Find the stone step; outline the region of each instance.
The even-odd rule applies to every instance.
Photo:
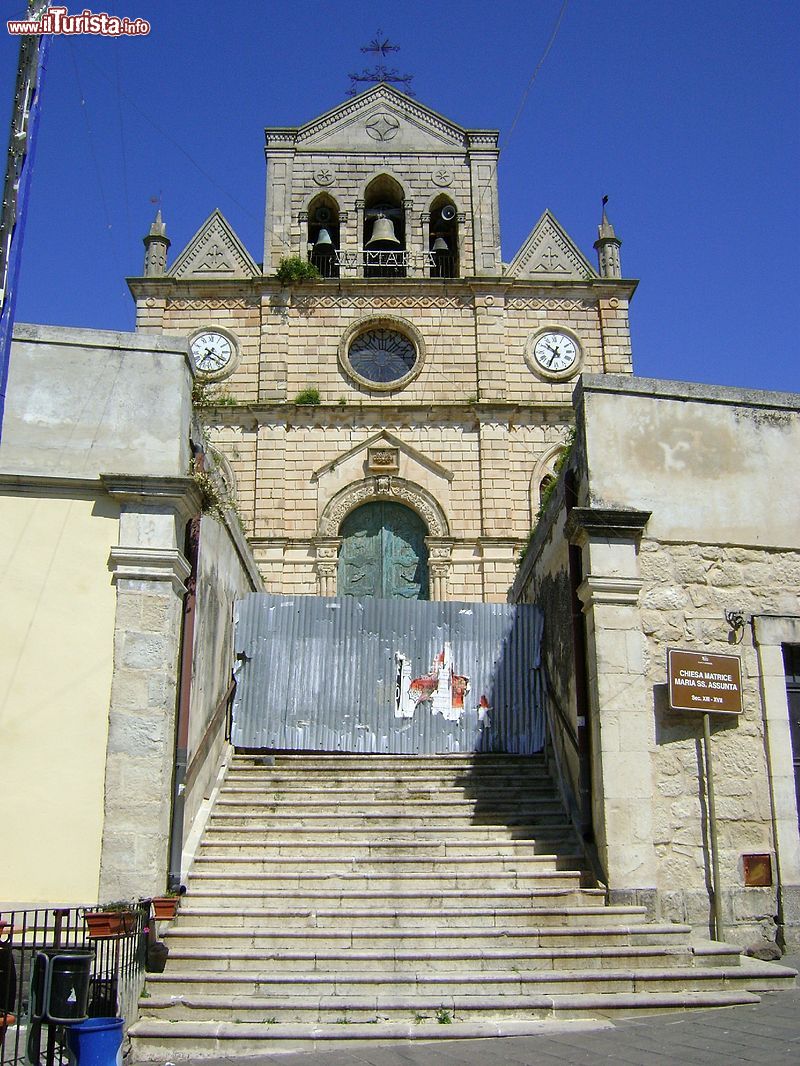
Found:
[[[359,827],[349,828],[327,828],[313,827],[296,830],[273,826],[265,819],[259,820],[244,814],[239,815],[226,813],[210,817],[203,836],[204,841],[217,840],[222,837],[230,839],[252,839],[258,842],[300,841],[313,848],[317,841],[362,842],[365,838],[365,830]],[[454,832],[460,840],[479,841],[521,841],[536,845],[537,827],[529,825],[482,825],[462,824],[456,827],[419,827],[413,830],[401,829],[382,830],[378,827],[370,827],[367,840],[372,843],[446,841],[453,839]],[[564,842],[574,849],[574,840],[564,836]],[[553,839],[553,834],[546,830],[548,839]]]
[[[428,815],[416,813],[405,814],[359,813],[337,815],[331,812],[305,813],[287,811],[266,811],[260,808],[244,804],[223,806],[219,812],[242,813],[251,824],[258,821],[266,830],[272,827],[289,829],[350,828],[361,829],[366,832],[385,831],[392,829],[441,828],[456,832],[465,819],[452,815],[432,813]],[[532,825],[537,836],[543,837],[547,834],[563,839],[573,831],[562,815],[555,812],[537,814],[529,811],[509,812],[505,815],[477,812],[467,820],[467,824],[512,826],[521,824]]]
[[[370,859],[429,860],[440,858],[495,858],[504,857],[537,858],[532,841],[494,841],[490,840],[466,841],[457,839],[438,842],[404,842],[338,841],[314,842],[312,846],[302,842],[272,843],[268,837],[249,842],[224,837],[212,839],[207,835],[199,849],[199,855],[205,858],[235,857],[239,859],[304,858],[308,860],[310,851],[315,861],[340,859],[366,861]]]
[[[618,1011],[635,1008],[636,998],[653,996],[665,1003],[669,997],[690,996],[710,1006],[721,993],[724,1003],[729,1006],[732,999],[741,1004],[758,1002],[760,997],[738,990],[724,990],[725,980],[721,977],[716,988],[713,983],[701,989],[682,990],[678,982],[661,981],[668,986],[665,990],[649,990],[645,981],[641,990],[632,987],[589,992],[577,991],[492,995],[488,992],[447,994],[432,992],[370,994],[342,993],[333,995],[263,996],[220,996],[186,993],[179,997],[154,997],[147,1005],[147,1016],[176,1020],[214,1020],[222,1016],[236,1023],[259,1022],[271,1025],[286,1022],[342,1024],[345,1017],[353,1022],[416,1020],[419,1015],[434,1020],[447,1016],[449,1022],[467,1017],[546,1018],[556,1011]]]
[[[408,874],[423,874],[431,878],[454,877],[461,873],[472,873],[482,875],[501,875],[505,873],[547,879],[554,884],[580,879],[580,871],[559,871],[543,870],[537,856],[499,856],[466,854],[448,857],[391,857],[375,855],[358,859],[324,855],[302,858],[276,858],[244,856],[211,857],[197,855],[188,881],[201,874],[211,874],[233,876],[253,876],[261,873],[286,875],[307,873],[311,861],[321,877],[354,872],[355,864],[362,876],[378,875],[393,878]]]
[[[567,947],[591,941],[600,952],[606,946],[655,945],[687,936],[688,928],[677,924],[630,924],[606,922],[602,924],[566,926],[493,926],[489,937],[484,926],[420,928],[403,926],[342,929],[338,928],[290,927],[286,923],[272,927],[262,926],[243,928],[215,925],[192,927],[172,925],[165,938],[170,949],[188,947],[201,942],[210,949],[229,951],[232,955],[240,951],[263,950],[266,956],[302,945],[304,950],[325,951],[359,951],[363,946],[372,950],[449,950],[454,944],[457,949],[488,943],[519,946],[520,950],[544,947]]]
[[[370,814],[372,818],[385,814],[395,818],[399,813],[412,815],[433,814],[437,818],[462,818],[468,821],[476,814],[485,813],[502,818],[510,812],[530,812],[536,819],[542,814],[557,812],[563,822],[563,813],[560,801],[551,795],[533,796],[527,794],[512,798],[495,798],[490,802],[474,796],[425,796],[405,795],[389,796],[355,795],[348,793],[337,800],[335,809],[343,814]],[[322,791],[316,796],[305,793],[292,794],[243,788],[239,789],[223,789],[220,793],[219,803],[222,810],[237,805],[245,805],[255,812],[281,813],[291,809],[303,814],[328,813],[334,805],[333,798]]]
[[[530,906],[522,899],[517,906],[443,906],[440,899],[438,907],[392,906],[391,897],[385,897],[385,902],[366,909],[353,906],[323,907],[299,907],[294,900],[288,907],[241,907],[205,906],[195,903],[184,903],[180,913],[181,929],[209,926],[254,929],[262,924],[285,922],[293,927],[312,928],[328,928],[343,927],[354,929],[381,927],[459,927],[479,924],[488,929],[509,925],[533,927],[557,925],[563,926],[624,923],[643,919],[647,911],[642,907],[604,907],[602,899],[588,900],[589,905],[555,906]]]
[[[317,769],[350,770],[365,773],[374,773],[388,768],[411,772],[427,771],[444,772],[455,769],[510,773],[522,768],[530,767],[547,768],[542,754],[526,755],[488,754],[473,753],[399,754],[318,753],[300,753],[236,753],[231,760],[230,769],[248,766],[255,766],[265,769],[290,769],[305,772]]]
[[[328,776],[323,780],[308,781],[306,776],[275,771],[239,770],[227,774],[223,788],[232,791],[242,788],[256,788],[293,795],[311,795],[329,793],[336,796],[369,795],[379,797],[388,792],[396,792],[400,795],[439,796],[453,795],[482,799],[495,797],[512,798],[521,795],[553,795],[553,783],[549,777],[538,774],[523,778],[491,776],[482,782],[463,774],[387,775],[365,777],[346,773]]]
[[[454,909],[459,903],[464,906],[515,909],[533,906],[542,910],[584,907],[604,912],[605,896],[602,890],[571,887],[551,889],[456,889],[432,890],[425,887],[414,889],[390,887],[381,890],[338,886],[326,888],[326,886],[293,891],[288,899],[285,888],[231,889],[230,885],[222,889],[198,890],[187,896],[181,908],[179,920],[181,924],[198,909],[217,909],[227,913],[254,908],[271,908],[318,910],[359,910],[359,904],[369,905],[370,910],[403,911],[417,909],[436,914],[449,907]]]
[[[536,1020],[482,1019],[444,1024],[426,1020],[407,1022],[382,1022],[312,1026],[295,1023],[262,1025],[228,1023],[179,1022],[145,1019],[137,1023],[130,1031],[136,1062],[196,1062],[213,1057],[253,1059],[269,1053],[307,1052],[329,1045],[324,1049],[346,1055],[356,1047],[359,1052],[395,1041],[446,1039],[481,1039],[504,1036],[580,1035],[612,1025],[592,1016],[589,1020],[579,1019]]]
[[[399,972],[416,972],[423,968],[429,972],[458,972],[470,975],[475,985],[479,985],[483,971],[570,971],[583,968],[629,968],[691,966],[695,961],[691,948],[684,944],[642,944],[606,945],[601,949],[590,943],[570,946],[522,947],[504,940],[501,946],[465,946],[463,942],[444,947],[421,949],[398,947],[386,949],[368,948],[311,949],[300,946],[293,949],[225,949],[206,945],[193,947],[176,944],[170,944],[168,972],[177,977],[186,972],[252,972],[272,975],[311,972],[345,975],[351,972],[373,972],[384,975]],[[717,963],[733,965],[739,956],[733,951]],[[497,943],[490,936],[488,943]]]
[[[238,894],[251,893],[260,895],[274,891],[284,896],[290,891],[292,899],[324,898],[349,893],[370,897],[387,893],[399,897],[411,894],[438,897],[450,891],[463,897],[477,890],[484,899],[491,892],[521,890],[530,894],[574,892],[580,888],[580,876],[576,871],[504,873],[503,877],[493,876],[489,887],[484,870],[459,871],[434,875],[424,871],[404,873],[401,882],[390,867],[383,873],[369,873],[353,868],[348,871],[322,871],[310,875],[303,871],[254,873],[247,870],[231,873],[227,864],[221,862],[203,872],[193,872],[188,880],[190,895],[195,898],[202,891],[216,893],[232,890]],[[602,899],[606,893],[600,889],[594,890]],[[274,862],[269,869],[274,872]]]
[[[182,974],[179,978],[166,974],[148,974],[147,983],[150,996],[161,1001],[174,996],[318,996],[420,994],[440,996],[475,994],[475,982],[472,977],[458,972],[426,971],[396,972],[390,975],[367,971],[345,973],[295,972],[278,976],[271,974],[201,971]],[[764,982],[766,974],[744,961],[741,965],[723,967],[649,966],[638,969],[596,968],[544,971],[493,970],[481,972],[480,986],[491,995],[504,994],[521,995],[611,991],[615,992],[666,991],[682,985],[698,989],[739,988]],[[769,976],[772,990],[792,986],[794,970],[778,966]]]

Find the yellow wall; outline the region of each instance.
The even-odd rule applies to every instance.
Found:
[[[107,564],[111,546],[117,542],[119,510],[104,498],[51,498],[0,494],[0,807],[3,829],[3,854],[0,863],[0,901],[85,903],[97,901],[103,818],[105,765],[116,596]]]

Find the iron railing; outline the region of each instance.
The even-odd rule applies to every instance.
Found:
[[[135,1020],[137,1005],[144,981],[150,909],[150,900],[144,900],[131,906],[132,916],[121,935],[96,939],[90,938],[83,914],[102,908],[88,907],[24,909],[0,911],[0,977],[0,1066],[21,1066],[29,1061],[26,1056],[31,973],[37,952],[46,948],[90,948],[94,950],[90,979],[88,1013],[90,1017],[123,1017],[127,1026]],[[66,1048],[66,1032],[63,1026],[50,1025],[42,1035],[41,1061],[50,1066],[64,1066],[69,1061]]]

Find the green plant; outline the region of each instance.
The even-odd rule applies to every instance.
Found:
[[[439,1024],[452,1024],[452,1018],[449,1010],[445,1009],[444,1007],[440,1007],[435,1014],[436,1019]]]
[[[553,465],[553,477],[545,484],[541,494],[540,505],[536,517],[537,522],[541,519],[553,494],[561,472],[567,464],[572,453],[576,438],[576,429],[574,425],[569,431]],[[534,531],[532,529],[531,537]]]
[[[414,1019],[415,1024],[420,1024],[425,1022],[428,1020],[428,1016],[423,1013],[419,1012],[415,1012]]]
[[[238,400],[230,393],[223,391],[217,391],[213,383],[198,377],[193,380],[191,397],[192,405],[199,408],[217,406],[238,406]]]
[[[306,388],[296,395],[294,401],[295,405],[319,405],[321,401],[320,398],[319,390],[315,388]]]
[[[265,1024],[269,1025],[278,1024],[278,1020],[275,1016],[265,1019]]]
[[[315,266],[300,256],[283,257],[279,262],[276,275],[282,285],[297,284],[310,280],[317,280],[320,276],[319,272]]]
[[[344,1017],[337,1018],[335,1024],[349,1024],[349,1020],[346,1016],[342,1016]]]
[[[478,398],[477,394],[473,394],[467,397],[466,402],[469,405],[473,405],[478,403]]]
[[[346,406],[347,404],[347,399],[344,397],[339,397],[338,402],[339,406]]]

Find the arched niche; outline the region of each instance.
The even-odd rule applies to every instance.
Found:
[[[432,257],[429,276],[443,278],[454,278],[458,276],[459,268],[459,243],[458,214],[455,203],[444,193],[435,198],[431,204],[429,215],[429,251]]]
[[[340,247],[340,215],[338,203],[330,194],[323,192],[316,196],[309,204],[307,214],[307,243],[309,260],[319,271],[323,277],[339,277],[339,266],[336,254]]]
[[[364,250],[364,277],[406,277],[406,219],[404,191],[399,183],[388,174],[381,174],[369,181],[364,194],[364,210],[362,234],[362,246]]]

